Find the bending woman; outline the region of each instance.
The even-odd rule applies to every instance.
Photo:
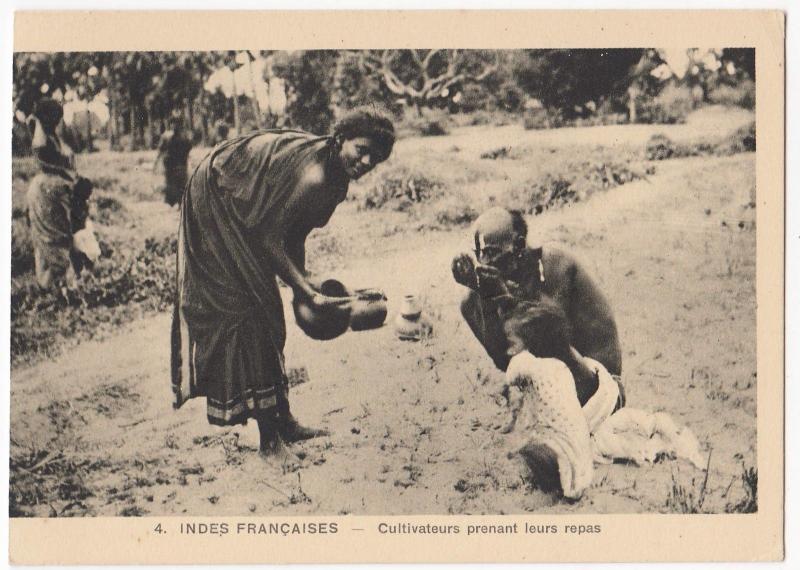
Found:
[[[221,143],[203,160],[193,174],[182,201],[178,249],[177,301],[172,330],[172,375],[176,409],[191,397],[206,396],[208,421],[215,425],[241,424],[253,417],[259,424],[261,453],[287,453],[283,443],[325,435],[327,431],[302,427],[290,413],[283,351],[286,337],[283,307],[276,280],[276,275],[317,309],[341,310],[342,299],[323,296],[309,282],[305,267],[305,240],[312,229],[326,226],[337,205],[345,199],[349,182],[359,178],[389,157],[395,140],[393,125],[386,115],[372,107],[353,110],[336,125],[332,136],[320,137],[299,131],[279,130],[253,133]]]

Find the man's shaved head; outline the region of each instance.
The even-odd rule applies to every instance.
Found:
[[[501,207],[493,207],[482,214],[478,217],[473,227],[476,245],[476,249],[482,249],[488,245],[502,249],[507,249],[512,247],[516,239],[520,237],[525,238],[527,234],[527,226],[520,212],[507,210]]]

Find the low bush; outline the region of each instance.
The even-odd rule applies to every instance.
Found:
[[[480,158],[483,159],[495,160],[501,158],[508,158],[511,148],[507,146],[504,146],[485,152],[480,155]]]
[[[140,250],[125,253],[111,250],[108,244],[100,243],[104,255],[92,271],[83,273],[80,280],[72,287],[59,290],[41,290],[31,278],[18,280],[12,283],[11,306],[11,350],[12,362],[49,353],[60,337],[85,336],[92,337],[98,329],[130,320],[130,313],[136,311],[163,311],[171,308],[175,293],[175,257],[178,242],[174,236],[160,240],[148,239]]]
[[[479,213],[475,208],[471,206],[467,200],[457,196],[448,196],[448,197],[436,203],[433,207],[433,216],[438,226],[443,228],[468,225],[478,217]]]
[[[756,150],[756,133],[755,120],[735,130],[726,138],[717,142],[701,141],[690,143],[675,143],[665,135],[661,134],[653,135],[646,144],[645,155],[648,160],[661,160],[694,156],[714,155],[723,156],[745,152],[752,152]]]
[[[507,207],[534,214],[540,214],[548,210],[583,201],[596,192],[610,189],[645,177],[645,173],[637,171],[626,164],[611,162],[584,162],[578,164],[570,165],[560,173],[548,173],[524,186],[509,193],[504,200]]]
[[[122,203],[117,199],[109,195],[100,193],[93,196],[92,200],[94,207],[93,218],[98,222],[106,225],[110,225],[119,219],[123,213],[125,209]]]
[[[33,271],[34,267],[34,255],[29,226],[26,219],[22,218],[12,219],[11,232],[11,274],[13,278],[24,274]]]
[[[440,136],[447,135],[449,131],[444,121],[434,119],[430,120],[425,120],[420,123],[418,129],[420,136]]]
[[[19,179],[25,182],[29,181],[32,178],[40,171],[36,161],[33,157],[16,157],[12,159],[12,177],[15,179]]]
[[[407,109],[403,116],[395,124],[396,130],[400,138],[412,136],[440,136],[448,134],[452,123],[452,118],[446,110],[440,109],[426,109],[420,116],[414,111]]]
[[[673,85],[668,85],[654,98],[644,98],[637,103],[637,122],[653,124],[669,124],[684,123],[694,107],[694,103],[691,92],[687,87],[680,87]]]
[[[529,130],[557,128],[565,125],[566,122],[562,113],[556,110],[549,110],[544,108],[528,109],[524,115],[523,121],[524,129]]]
[[[755,121],[751,121],[750,123],[737,129],[731,136],[728,142],[728,149],[730,153],[749,152],[754,152],[756,149],[756,126]]]
[[[394,168],[389,168],[375,172],[375,181],[365,192],[354,194],[360,209],[381,209],[386,208],[398,211],[405,211],[413,204],[430,200],[444,187],[444,183],[437,179],[404,166],[395,165]]]
[[[720,84],[709,93],[709,101],[715,104],[731,106],[737,106],[749,109],[755,109],[755,99],[756,95],[755,84],[752,80],[747,79],[741,81],[735,85]]]
[[[646,144],[645,153],[648,160],[664,160],[673,157],[678,150],[676,144],[664,134],[656,134],[651,137]]]

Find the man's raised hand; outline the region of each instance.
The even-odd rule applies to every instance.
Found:
[[[501,296],[506,296],[510,294],[508,286],[502,275],[498,269],[494,267],[486,265],[480,265],[474,270],[477,278],[478,290],[482,297],[489,298]]]
[[[478,281],[474,262],[471,256],[467,254],[462,254],[453,258],[452,266],[452,270],[455,281],[460,284],[476,291],[478,287]]]

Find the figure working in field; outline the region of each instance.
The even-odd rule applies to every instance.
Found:
[[[188,177],[188,157],[192,147],[192,143],[190,139],[190,133],[184,132],[182,119],[178,116],[172,116],[171,121],[171,129],[164,132],[159,140],[158,152],[153,167],[153,172],[157,169],[159,162],[163,162],[164,174],[164,185],[162,189],[166,203],[171,206],[180,203],[182,195],[186,186]]]
[[[32,136],[32,147],[40,172],[32,179],[27,193],[28,213],[34,252],[36,277],[40,286],[44,288],[73,283],[84,267],[89,266],[99,255],[99,249],[88,218],[88,200],[92,191],[92,183],[87,179],[79,176],[75,169],[74,154],[57,133],[63,118],[63,107],[54,99],[44,98],[37,102],[28,123]]]
[[[312,229],[326,226],[337,205],[345,199],[349,184],[389,157],[395,140],[394,127],[386,115],[371,107],[352,110],[336,124],[333,135],[322,137],[291,130],[259,131],[221,143],[204,159],[193,174],[182,201],[178,251],[178,298],[173,324],[172,369],[176,408],[190,397],[206,396],[208,422],[218,425],[244,423],[249,417],[258,421],[262,452],[291,457],[284,443],[325,435],[325,430],[302,427],[290,413],[283,350],[287,334],[276,275],[292,288],[295,295],[321,311],[349,311],[348,300],[326,296],[315,290],[305,269],[305,241]]]

